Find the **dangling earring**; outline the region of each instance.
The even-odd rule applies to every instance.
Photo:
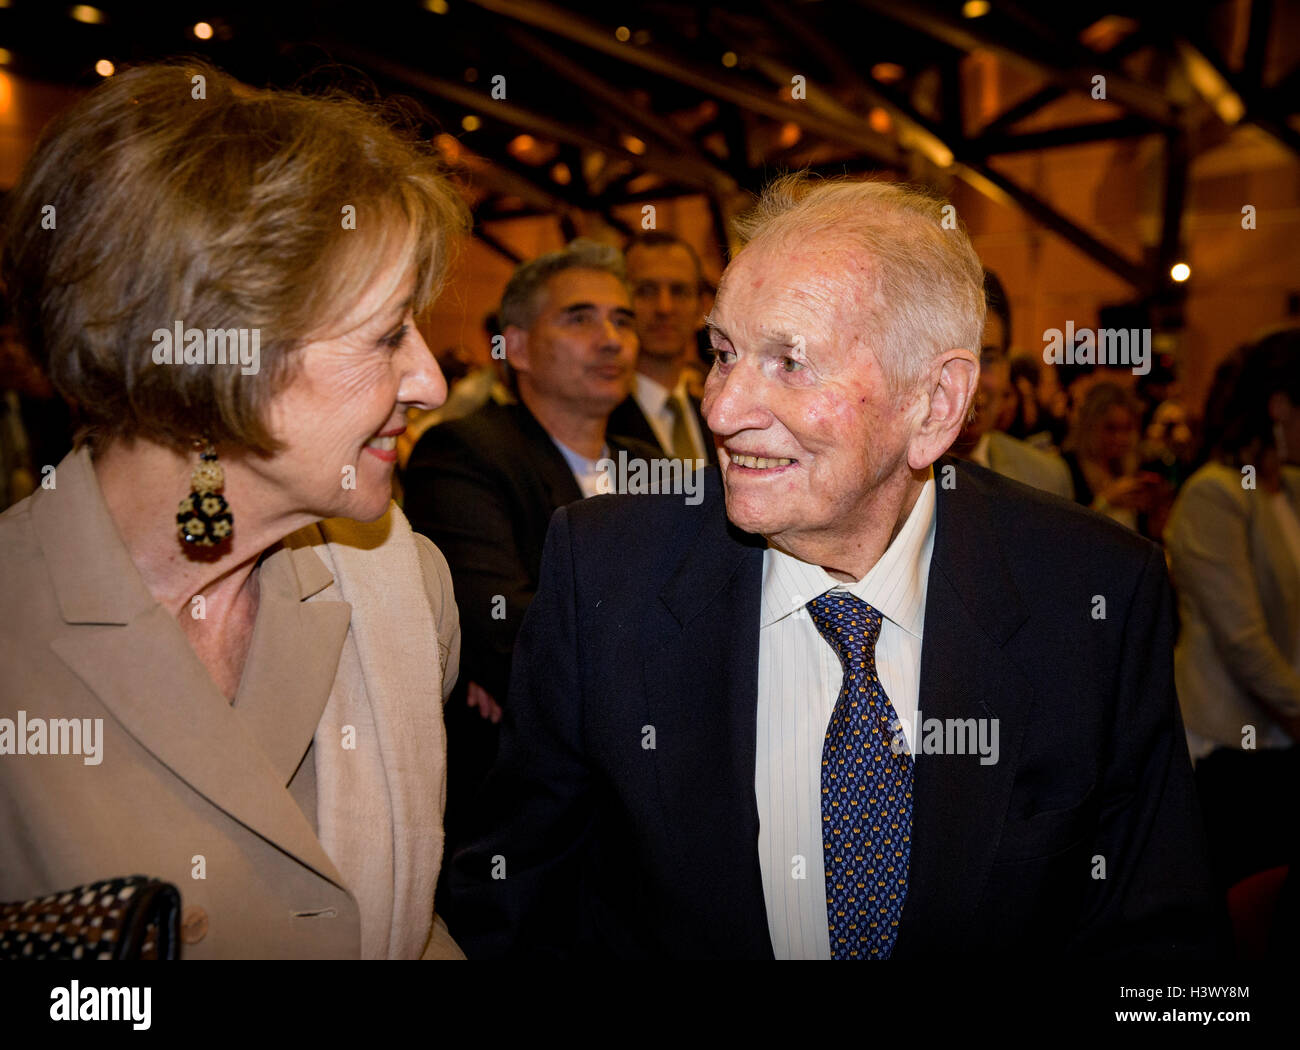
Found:
[[[176,518],[180,537],[188,544],[210,548],[229,539],[233,536],[233,517],[227,502],[219,492],[224,484],[224,472],[217,460],[217,454],[211,443],[204,440],[195,444],[203,450],[191,476],[191,493],[180,502]]]

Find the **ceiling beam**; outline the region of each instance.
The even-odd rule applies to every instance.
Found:
[[[1180,37],[1175,40],[1177,53],[1183,64],[1190,82],[1224,123],[1231,125],[1244,121],[1252,123],[1293,153],[1300,155],[1300,133],[1295,130],[1284,116],[1278,116],[1266,111],[1267,104],[1248,77],[1230,71],[1207,42]]]
[[[961,19],[921,2],[898,3],[894,0],[857,0],[860,4],[891,20],[964,52],[986,50],[1009,62],[1029,70],[1045,80],[1071,91],[1091,92],[1093,75],[1105,75],[1107,99],[1162,127],[1173,125],[1178,119],[1177,111],[1165,98],[1162,91],[1135,80],[1108,62],[1105,56],[1095,54],[1070,39],[1042,40],[1024,33],[995,32],[979,24],[987,19],[971,20]]]
[[[641,135],[652,137],[676,153],[680,163],[687,166],[702,179],[709,180],[711,189],[731,193],[736,187],[736,180],[728,173],[709,161],[697,148],[691,139],[666,120],[639,108],[629,101],[626,94],[593,73],[586,67],[520,29],[513,28],[506,30],[509,38],[553,71],[624,120],[634,125]]]
[[[966,181],[987,195],[991,195],[982,183],[1002,194],[1037,222],[1062,237],[1079,250],[1140,291],[1145,289],[1148,283],[1146,271],[1142,267],[1108,246],[1062,215],[1035,194],[1020,186],[1008,177],[979,162],[957,165],[958,174]]]
[[[970,155],[987,157],[1015,152],[1055,148],[1072,145],[1137,137],[1161,133],[1140,118],[1124,117],[1119,119],[1060,127],[1037,132],[1003,135],[982,134],[968,141]]]
[[[875,133],[859,122],[845,123],[828,119],[796,101],[754,89],[735,76],[724,76],[686,57],[653,45],[639,46],[618,42],[608,29],[576,13],[539,0],[469,0],[483,9],[541,29],[713,97],[778,121],[797,123],[805,130],[864,152],[890,168],[899,166],[899,154],[892,141]]]
[[[484,228],[481,222],[475,221],[472,231],[474,237],[495,253],[503,257],[513,265],[518,266],[524,262],[524,258]]]
[[[330,41],[326,45],[335,55],[427,95],[445,99],[534,135],[614,155],[641,167],[705,190],[711,189],[714,179],[694,171],[677,156],[649,143],[644,154],[634,153],[615,137],[604,135],[596,128],[579,129],[545,114],[506,100],[498,100],[458,83],[429,75],[404,64],[338,41]]]
[[[831,64],[834,46],[809,26],[790,23],[789,29],[820,55],[826,56],[827,66],[838,67],[852,89],[885,108],[900,125],[916,147],[941,170],[951,171],[983,195],[1004,206],[1017,206],[1042,225],[1061,236],[1078,249],[1124,280],[1139,288],[1146,286],[1147,276],[1143,268],[1099,240],[1038,197],[1006,176],[989,168],[971,140],[946,138],[940,127],[920,114],[905,100],[880,86],[866,82],[856,72],[840,63]]]

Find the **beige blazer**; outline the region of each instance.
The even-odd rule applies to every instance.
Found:
[[[39,491],[0,516],[0,569],[5,609],[0,627],[0,718],[103,720],[97,764],[78,754],[0,754],[0,901],[24,899],[107,877],[141,873],[174,883],[182,893],[184,958],[357,958],[361,949],[359,906],[318,837],[313,737],[334,689],[364,690],[362,683],[338,681],[354,614],[312,543],[321,543],[319,527],[302,530],[263,561],[260,571],[260,603],[247,663],[234,705],[218,691],[175,620],[146,589],[104,505],[88,452],[73,452],[56,468],[54,489]],[[458,673],[459,627],[446,562],[429,541],[415,538],[437,637],[404,640],[425,650],[434,703],[448,695]],[[417,815],[441,848],[441,791],[446,778],[440,709],[433,738],[420,744],[437,779],[436,811]],[[434,910],[429,892],[425,955],[459,955]]]
[[[1181,488],[1164,535],[1172,579],[1178,594],[1181,629],[1175,652],[1176,685],[1187,730],[1205,740],[1241,749],[1245,725],[1255,726],[1257,746],[1286,746],[1290,741],[1259,701],[1292,714],[1300,714],[1300,675],[1292,662],[1300,637],[1300,567],[1296,566],[1267,493],[1243,488],[1240,472],[1212,463],[1197,471]],[[1283,474],[1285,494],[1300,514],[1300,471],[1288,467]]]

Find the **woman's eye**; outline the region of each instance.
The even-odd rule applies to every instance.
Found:
[[[395,349],[399,348],[409,332],[409,325],[403,324],[395,331],[381,340],[381,345],[391,349]]]

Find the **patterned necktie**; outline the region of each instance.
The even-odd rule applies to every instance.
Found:
[[[824,741],[821,778],[824,864],[832,959],[888,959],[894,946],[906,894],[911,841],[913,758],[905,748],[896,755],[891,745],[897,731],[897,715],[876,674],[875,649],[883,621],[880,613],[865,602],[844,591],[832,590],[806,604],[816,628],[837,653],[843,669],[843,681]]]

